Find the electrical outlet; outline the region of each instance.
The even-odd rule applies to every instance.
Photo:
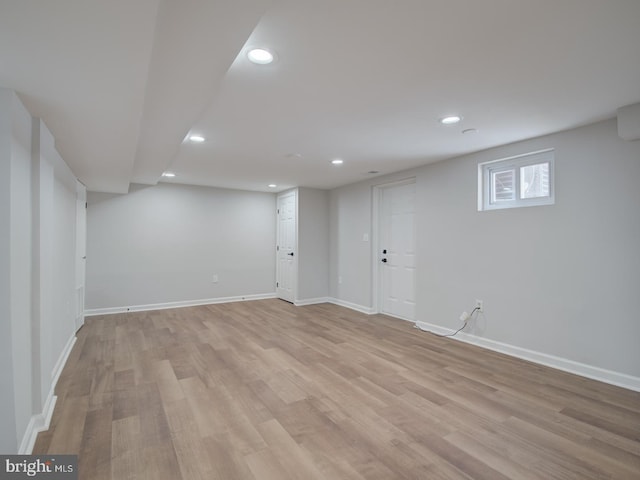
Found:
[[[483,300],[476,299],[476,307],[478,310],[478,312],[482,313],[483,311]]]
[[[219,279],[218,280],[218,275],[216,274],[215,273],[212,277],[212,283],[218,283]]]

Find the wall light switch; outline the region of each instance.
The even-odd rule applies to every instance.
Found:
[[[369,235],[370,234],[367,233],[363,234],[363,240],[364,242],[368,242],[369,240]]]
[[[218,275],[216,274],[215,273],[212,277],[212,283],[218,283],[219,279],[218,280]]]

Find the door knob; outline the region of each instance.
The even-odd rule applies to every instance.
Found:
[[[291,252],[286,255],[293,256],[294,256],[294,253],[292,252]]]
[[[384,263],[387,263],[387,259],[385,258],[384,258],[380,260]]]
[[[387,254],[387,249],[383,249],[382,253],[385,254]]]

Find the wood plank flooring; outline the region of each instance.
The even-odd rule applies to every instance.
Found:
[[[378,315],[368,316],[330,304],[296,307],[277,299],[87,318],[57,386],[58,399],[49,432],[40,433],[33,453],[78,454],[81,480],[171,479],[272,480],[388,480],[392,479],[465,480],[640,479],[640,394],[418,331],[409,323]]]

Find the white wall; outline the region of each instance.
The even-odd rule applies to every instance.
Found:
[[[2,314],[0,321],[2,348],[0,411],[1,422],[0,447],[3,452],[17,452],[19,443],[31,417],[32,400],[31,345],[30,317],[31,313],[31,281],[30,168],[31,118],[14,93],[6,89],[0,89],[0,177],[3,183],[0,219],[2,226],[0,237],[1,306]]]
[[[75,335],[75,272],[79,261],[76,257],[76,209],[75,204],[77,180],[55,148],[55,140],[42,120],[34,119],[32,146],[32,185],[33,207],[32,222],[34,234],[33,261],[32,333],[34,371],[40,382],[33,387],[39,401],[34,407],[34,411],[38,412],[47,407],[51,399],[53,387]]]
[[[53,195],[54,199],[53,210],[53,250],[55,254],[53,258],[53,276],[55,280],[53,294],[53,315],[52,322],[55,326],[51,340],[55,359],[63,350],[70,337],[75,334],[76,313],[75,248],[76,199],[75,178],[69,178],[69,184],[56,175],[54,183]]]
[[[2,390],[0,394],[0,449],[5,453],[29,452],[38,429],[44,428],[54,402],[53,389],[57,375],[74,336],[73,317],[63,312],[51,313],[52,298],[63,304],[74,299],[68,295],[68,272],[75,272],[73,252],[75,248],[75,222],[67,222],[55,231],[51,226],[69,214],[68,207],[61,199],[71,195],[63,184],[55,192],[51,186],[60,179],[75,182],[75,178],[54,149],[53,140],[42,122],[31,117],[13,91],[0,88],[0,175],[3,183],[0,213],[0,263],[2,274],[0,284],[2,311],[0,334],[2,341],[2,360],[0,371]],[[53,257],[62,259],[57,266],[53,265]]]
[[[640,283],[640,142],[626,142],[617,136],[615,119],[565,132],[513,144],[423,167],[415,170],[331,191],[331,293],[339,299],[366,307],[372,307],[370,255],[363,246],[362,233],[370,230],[372,201],[371,185],[407,176],[417,176],[417,321],[448,329],[458,328],[460,312],[473,308],[476,297],[485,301],[485,313],[468,329],[471,337],[562,359],[579,364],[577,370],[584,366],[633,377],[631,383],[640,378],[640,325],[635,314]],[[481,162],[551,147],[555,149],[556,205],[482,212],[477,212],[477,165]],[[343,275],[343,284],[337,284],[337,275]]]
[[[297,188],[297,207],[298,219],[297,223],[298,237],[297,243],[298,247],[298,270],[296,296],[296,302],[311,301],[328,297],[329,291],[329,281],[328,276],[329,260],[329,196],[328,191],[309,188]]]
[[[16,430],[15,405],[13,383],[13,371],[11,313],[11,277],[10,273],[11,261],[10,249],[11,245],[10,233],[11,217],[10,201],[11,195],[11,126],[12,122],[11,113],[11,101],[5,90],[0,89],[0,386],[11,386],[11,388],[4,387],[0,389],[0,432],[5,432],[0,434],[0,452],[11,452],[16,450],[17,444],[16,438],[13,434]]]
[[[32,375],[31,316],[32,284],[31,277],[32,271],[31,188],[31,116],[15,96],[12,100],[13,108],[13,123],[11,151],[11,222],[10,227],[11,241],[11,311],[13,360],[16,420],[16,438],[20,440],[22,435],[26,430],[32,414]]]
[[[86,310],[143,306],[255,295],[273,295],[275,290],[275,251],[276,211],[274,194],[168,184],[153,186],[133,185],[128,195],[113,195],[89,193],[87,219],[87,251]],[[212,283],[213,274],[218,275],[219,283]]]

